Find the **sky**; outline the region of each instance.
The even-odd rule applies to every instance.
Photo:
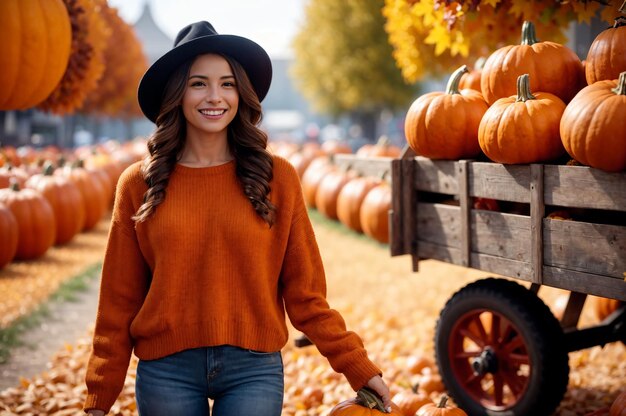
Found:
[[[291,40],[298,30],[303,18],[306,0],[125,0],[108,0],[109,5],[118,9],[119,14],[126,22],[133,24],[139,17],[146,2],[150,3],[153,17],[161,29],[173,39],[178,31],[188,24],[201,20],[209,21],[219,33],[224,34],[232,34],[246,37],[260,44],[272,58],[292,56],[291,49]]]

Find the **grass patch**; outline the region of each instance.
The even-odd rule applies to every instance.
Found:
[[[343,234],[369,243],[379,247],[387,248],[388,244],[381,243],[378,241],[368,236],[363,233],[359,233],[347,227],[339,221],[330,219],[315,209],[308,208],[308,213],[312,223],[321,225]]]
[[[50,306],[51,302],[66,302],[78,300],[78,294],[87,290],[89,283],[99,276],[102,264],[98,263],[89,267],[79,274],[69,279],[65,282],[43,303],[31,312],[17,319],[5,328],[0,328],[0,364],[6,363],[10,357],[11,351],[14,347],[22,346],[21,335],[27,331],[40,325],[46,318],[50,316]]]

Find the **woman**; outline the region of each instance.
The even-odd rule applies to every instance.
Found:
[[[328,307],[323,267],[295,171],[284,159],[272,156],[266,151],[267,137],[257,126],[261,119],[261,102],[271,83],[271,62],[265,51],[257,44],[242,37],[217,34],[209,22],[198,22],[185,27],[178,35],[173,48],[150,67],[140,83],[138,97],[143,113],[158,126],[148,142],[149,158],[128,168],[118,181],[115,206],[103,268],[98,314],[86,379],[88,394],[84,407],[90,415],[104,415],[121,392],[132,351],[139,357],[135,394],[140,416],[209,415],[209,398],[213,400],[213,415],[281,415],[283,396],[283,370],[280,350],[288,340],[285,311],[295,327],[307,334],[336,371],[343,373],[355,390],[367,386],[381,394],[386,407],[390,405],[389,391],[375,365],[368,358],[360,337],[346,329],[341,315]]]

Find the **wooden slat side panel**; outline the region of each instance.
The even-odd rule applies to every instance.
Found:
[[[403,199],[402,160],[394,160],[392,163],[392,203],[389,217],[390,219],[390,248],[391,256],[397,256],[409,253],[404,250],[404,234],[403,230],[404,224],[404,217],[406,214],[402,208]]]
[[[532,242],[531,257],[531,262],[533,270],[533,283],[542,284],[543,250],[543,231],[542,222],[545,212],[543,183],[543,174],[544,172],[543,165],[537,164],[531,164],[531,171],[530,193],[531,201],[530,207],[531,219],[531,238]]]
[[[461,258],[460,249],[426,242],[419,241],[417,245],[418,257],[424,259],[434,259],[457,265],[461,265]]]
[[[471,253],[471,260],[472,268],[518,279],[528,281],[532,281],[532,268],[530,262],[519,261],[496,256],[492,256],[487,254]]]
[[[568,290],[626,301],[626,281],[605,276],[583,273],[556,267],[544,266],[543,275],[543,284]]]
[[[470,226],[470,206],[471,202],[468,193],[468,161],[464,160],[460,160],[457,166],[459,189],[460,217],[460,244],[462,260],[462,265],[466,267],[470,267],[470,253],[471,249]]]
[[[603,275],[621,280],[625,278],[623,274],[626,270],[626,227],[619,226],[559,220],[543,219],[544,233],[544,262],[545,266],[551,266],[594,274]]]
[[[460,229],[461,225],[460,216],[460,209],[459,207],[428,203],[417,203],[417,228],[419,232],[416,239],[420,242],[427,242],[457,249],[461,248],[460,239]]]
[[[459,191],[457,175],[456,161],[451,161],[433,160],[422,157],[415,157],[415,190],[453,195],[457,195]]]
[[[494,163],[478,162],[473,162],[470,167],[469,178],[469,188],[470,196],[479,197],[483,197],[507,201],[529,203],[530,201],[530,169],[528,165],[506,165]]]
[[[518,261],[531,263],[531,246],[530,217],[525,216],[488,211],[476,210],[472,210],[470,216],[470,223],[472,227],[470,234],[472,251],[478,253],[505,258]],[[475,264],[471,266],[478,268]]]
[[[391,162],[395,159],[390,157],[365,157],[348,154],[336,154],[333,158],[333,163],[339,167],[345,169],[350,169],[357,172],[363,176],[368,176],[380,178],[384,175],[387,180],[392,180],[391,171]]]
[[[610,173],[587,167],[577,166],[567,166],[545,165],[545,204],[560,206],[626,211],[626,173]]]

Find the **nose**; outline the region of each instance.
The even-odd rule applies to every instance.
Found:
[[[210,103],[220,102],[221,100],[221,96],[219,92],[219,88],[215,87],[208,87],[207,90],[205,97],[205,100]]]

